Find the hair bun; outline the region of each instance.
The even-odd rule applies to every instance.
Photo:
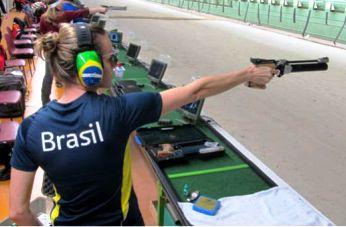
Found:
[[[58,43],[59,41],[59,37],[58,33],[50,33],[52,32],[48,33],[42,38],[42,47],[43,51],[47,54],[49,54],[55,51]]]

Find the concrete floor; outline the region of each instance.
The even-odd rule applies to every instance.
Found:
[[[282,78],[275,78],[265,91],[255,90],[240,86],[228,92],[206,100],[204,113],[212,117],[244,145],[324,214],[338,225],[346,225],[346,172],[345,168],[346,160],[346,123],[344,118],[346,111],[346,69],[345,64],[346,50],[316,43],[258,28],[227,19],[193,12],[184,11],[174,8],[139,0],[102,0],[98,1],[84,0],[87,5],[100,4],[127,6],[127,11],[109,11],[107,28],[118,28],[124,32],[124,41],[137,43],[143,46],[139,57],[148,62],[153,58],[161,57],[170,60],[165,79],[174,84],[181,85],[190,82],[192,77],[197,77],[235,70],[248,65],[250,57],[298,59],[312,59],[325,56],[330,58],[329,71],[325,72],[304,73],[287,75]]]

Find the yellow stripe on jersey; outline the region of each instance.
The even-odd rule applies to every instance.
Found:
[[[123,216],[124,218],[123,217],[124,221],[128,213],[129,207],[129,201],[131,193],[132,184],[131,177],[131,152],[130,145],[129,142],[126,146],[124,157],[123,166],[123,175],[122,179],[121,196],[121,204]]]
[[[57,203],[60,201],[61,197],[57,192],[57,191],[54,185],[53,187],[55,192],[55,196],[53,198],[54,203],[54,207],[51,213],[51,221],[53,224],[53,226],[56,219],[59,215],[60,209],[60,205]]]

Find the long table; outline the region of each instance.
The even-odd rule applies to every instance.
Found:
[[[212,140],[217,142],[225,148],[225,153],[223,156],[206,159],[192,158],[185,162],[167,166],[160,166],[143,150],[147,158],[159,181],[157,189],[159,195],[157,207],[158,225],[171,225],[175,224],[184,225],[190,225],[179,208],[178,203],[186,200],[183,189],[185,184],[189,185],[191,191],[199,190],[200,193],[216,199],[223,197],[250,194],[277,186],[289,186],[236,140],[211,118],[204,116],[194,125]],[[126,69],[124,76],[121,80],[134,80],[139,84],[143,85],[143,91],[154,92],[159,92],[171,86],[166,84],[158,87],[152,84],[147,77],[148,70],[144,63],[139,62],[135,63],[130,63],[127,57],[125,48],[121,47],[118,57],[121,62],[125,64]],[[169,113],[161,117],[171,119],[174,127],[186,123],[182,113],[178,110]],[[145,128],[159,127],[158,123],[154,123],[143,126]]]

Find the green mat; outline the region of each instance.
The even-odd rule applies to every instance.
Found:
[[[171,180],[173,187],[182,201],[186,199],[183,192],[184,185],[187,184],[189,185],[190,191],[194,191],[198,190],[201,194],[209,196],[213,198],[218,199],[223,197],[241,195],[251,194],[259,191],[269,189],[270,187],[253,171],[249,168],[244,169],[236,170],[231,171],[198,176],[184,177]]]
[[[184,200],[183,191],[184,184],[188,184],[192,190],[198,190],[202,193],[214,198],[218,198],[227,196],[242,195],[253,193],[272,187],[240,158],[238,154],[220,138],[209,129],[205,122],[199,121],[196,126],[208,137],[213,141],[217,142],[225,148],[225,154],[219,157],[205,159],[201,158],[192,158],[187,161],[164,167],[162,167],[162,171],[168,176],[170,176],[170,181],[173,187],[181,199]],[[143,91],[157,92],[162,91],[162,88],[157,88],[151,83],[147,77],[147,70],[139,64],[132,64],[128,62],[125,49],[121,49],[118,57],[120,61],[125,63],[126,69],[123,80],[134,80],[139,84],[144,84]],[[180,111],[172,111],[161,118],[167,118],[172,120],[174,125],[180,125],[186,122]],[[157,122],[143,126],[147,128],[158,127]]]

